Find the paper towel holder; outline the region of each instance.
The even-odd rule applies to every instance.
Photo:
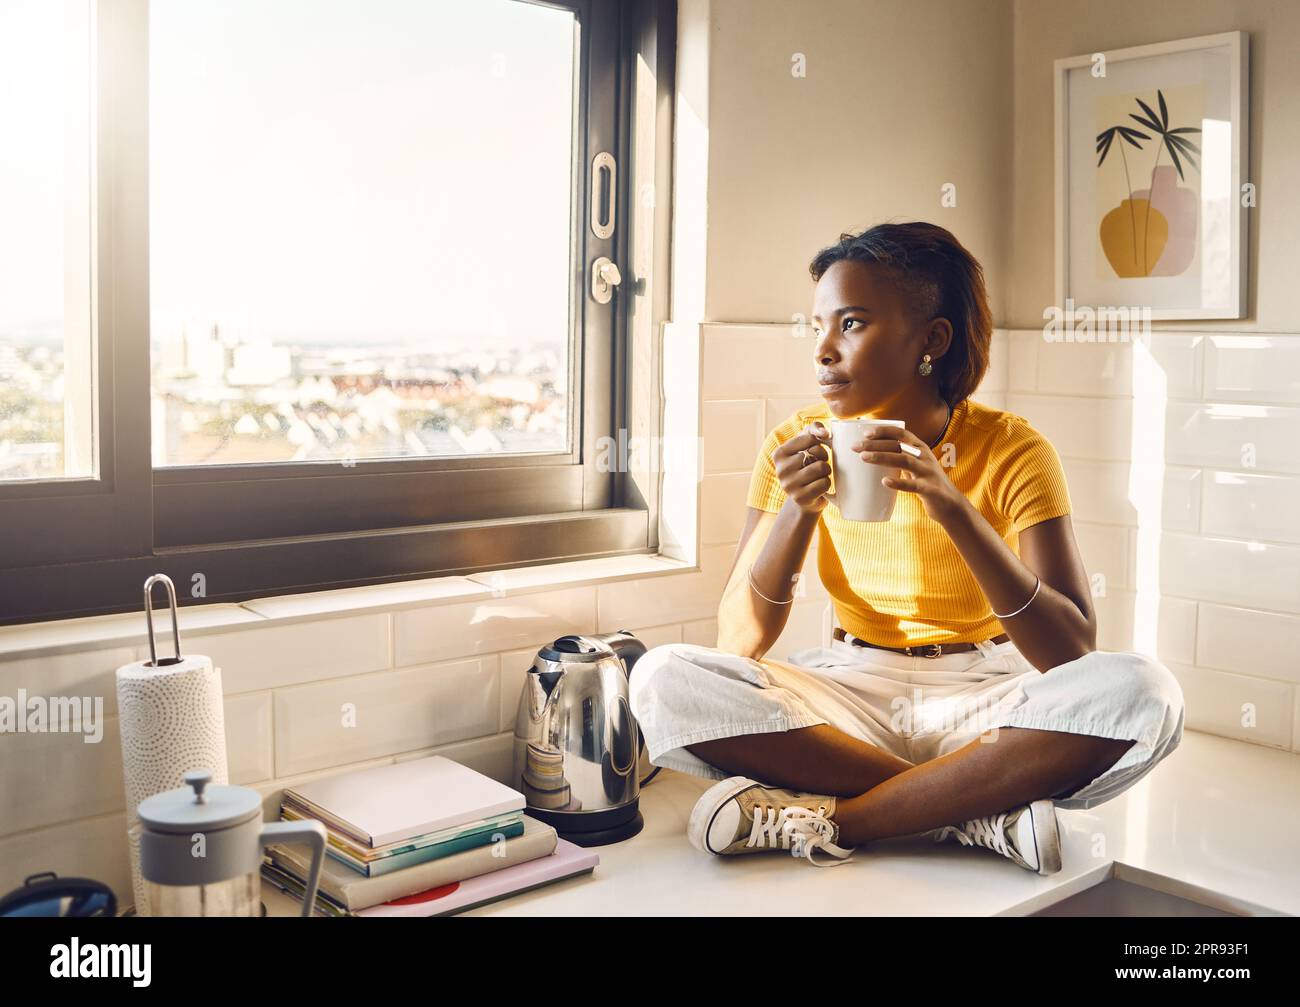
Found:
[[[149,667],[162,667],[176,665],[182,662],[178,623],[178,609],[174,583],[166,574],[159,573],[151,576],[144,582],[144,604],[148,629],[150,656]],[[165,587],[168,597],[174,642],[174,657],[159,660],[157,654],[152,613],[152,589],[156,583],[162,583]]]

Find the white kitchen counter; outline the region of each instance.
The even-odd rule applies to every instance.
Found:
[[[594,872],[468,911],[461,915],[573,916],[698,915],[1026,915],[1116,875],[1229,912],[1300,915],[1300,756],[1187,730],[1179,749],[1124,795],[1088,811],[1057,811],[1063,831],[1063,869],[1052,877],[1040,877],[987,850],[916,837],[886,840],[860,847],[845,865],[821,868],[778,852],[723,858],[701,854],[688,845],[684,830],[691,807],[710,782],[664,769],[643,791],[644,831],[633,839],[597,850],[602,860]],[[263,896],[272,915],[296,914],[298,905],[265,883]]]

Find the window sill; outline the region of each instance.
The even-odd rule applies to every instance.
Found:
[[[180,605],[179,629],[184,634],[201,630],[204,635],[267,625],[281,625],[380,611],[388,612],[501,597],[698,571],[700,566],[658,555],[628,555],[502,570],[466,576],[442,577],[255,599],[236,604],[224,603]],[[147,626],[143,612],[69,619],[0,627],[0,661],[38,658],[104,648],[148,645]],[[155,631],[160,651],[171,654],[169,618],[164,610],[155,609]]]

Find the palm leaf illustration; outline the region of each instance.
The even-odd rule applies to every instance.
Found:
[[[1158,132],[1163,132],[1164,127],[1159,120],[1155,112],[1144,102],[1140,98],[1136,98],[1137,103],[1146,114],[1146,118],[1130,113],[1130,117],[1134,119],[1143,125]]]
[[[1150,135],[1123,125],[1117,125],[1104,130],[1097,138],[1097,149],[1099,155],[1098,168],[1104,162],[1116,135],[1138,149],[1142,150],[1142,146],[1137,139],[1150,139]]]
[[[1118,123],[1097,135],[1098,168],[1103,164],[1116,136],[1139,150],[1143,149],[1139,140],[1150,140],[1149,134]],[[1120,148],[1129,195],[1129,206],[1131,221],[1131,232],[1133,237],[1135,261],[1137,256],[1136,235],[1136,224],[1132,204],[1132,187],[1123,142]]]
[[[1183,165],[1184,158],[1191,167],[1199,171],[1198,158],[1200,151],[1197,145],[1182,134],[1199,133],[1200,129],[1196,127],[1170,127],[1168,106],[1161,89],[1157,89],[1158,114],[1149,104],[1135,96],[1135,100],[1144,115],[1130,113],[1130,118],[1157,134],[1160,141],[1156,149],[1156,157],[1152,169],[1151,182],[1148,190],[1147,221],[1148,227],[1152,200],[1155,194],[1154,183],[1155,171],[1158,164],[1161,150],[1167,150],[1171,161],[1176,169],[1180,180],[1185,180]]]
[[[1145,102],[1140,98],[1134,99],[1146,115],[1142,116],[1130,113],[1130,117],[1142,125],[1155,131],[1161,139],[1161,147],[1157,149],[1157,164],[1161,148],[1167,150],[1181,180],[1185,179],[1180,153],[1187,159],[1191,166],[1198,169],[1197,158],[1200,149],[1192,142],[1180,134],[1202,132],[1198,127],[1186,127],[1170,128],[1169,123],[1168,107],[1162,91],[1157,89],[1157,98],[1160,111],[1159,115]]]

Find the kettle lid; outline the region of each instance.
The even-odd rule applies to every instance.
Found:
[[[212,773],[206,769],[189,771],[183,775],[186,786],[152,795],[139,803],[137,813],[144,826],[155,831],[168,833],[207,832],[220,830],[241,824],[262,813],[262,800],[257,791],[241,786],[211,785]]]
[[[541,659],[558,663],[577,662],[596,662],[616,655],[607,642],[578,634],[570,634],[559,638],[542,648],[537,656]]]

